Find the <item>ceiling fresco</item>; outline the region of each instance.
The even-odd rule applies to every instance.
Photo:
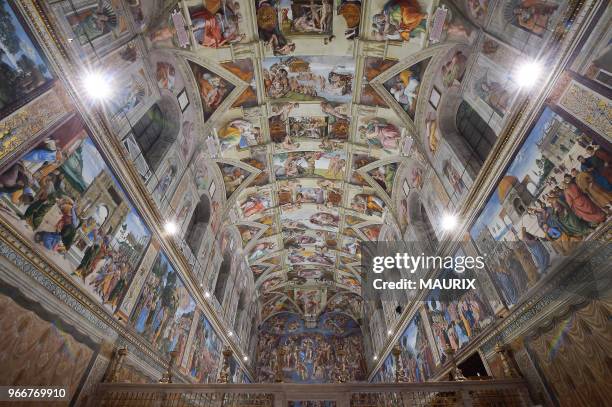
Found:
[[[198,142],[216,164],[210,169],[222,183],[225,200],[220,205],[221,229],[235,229],[258,291],[262,320],[282,311],[298,312],[311,319],[325,312],[340,311],[359,319],[363,312],[360,294],[360,242],[401,236],[408,222],[408,193],[423,193],[424,199],[435,200],[440,211],[459,204],[473,182],[447,144],[440,142],[440,122],[445,100],[467,91],[480,112],[496,114],[496,127],[502,124],[507,109],[511,108],[513,88],[507,88],[508,98],[492,97],[497,71],[503,72],[505,49],[492,38],[480,44],[479,52],[473,52],[479,29],[492,13],[493,1],[374,0],[365,2],[354,0],[219,0],[190,0],[168,5],[165,16],[142,16],[150,47],[173,53],[185,65],[198,94],[189,96],[203,113]],[[168,87],[173,67],[158,64],[159,79]],[[464,80],[475,60],[483,75]],[[426,182],[434,173],[442,174],[442,181]]]

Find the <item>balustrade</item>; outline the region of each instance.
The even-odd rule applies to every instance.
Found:
[[[104,383],[99,384],[91,398],[89,406],[94,407],[216,407],[253,407],[258,406],[287,407],[290,401],[309,401],[311,405],[328,401],[337,407],[385,407],[410,406],[414,407],[471,406],[501,406],[508,407],[532,405],[528,396],[526,385],[523,379],[504,379],[502,380],[470,380],[447,382],[378,384],[356,383],[322,384],[294,384],[282,383],[260,384],[210,384],[200,385],[178,384],[138,384]]]

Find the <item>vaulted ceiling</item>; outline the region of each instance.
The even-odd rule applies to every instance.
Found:
[[[182,75],[190,100],[201,112],[191,131],[204,154],[195,156],[195,166],[203,166],[217,182],[214,189],[223,188],[223,197],[213,203],[222,251],[252,273],[260,302],[261,321],[280,311],[295,312],[314,322],[324,311],[341,311],[360,321],[363,311],[360,284],[360,242],[399,238],[409,222],[407,199],[410,194],[419,194],[429,174],[436,170],[447,175],[443,183],[436,178],[429,186],[431,205],[437,212],[458,207],[474,179],[475,169],[456,164],[458,159],[440,139],[440,128],[454,127],[454,115],[464,92],[466,71],[476,56],[472,49],[486,42],[477,29],[490,13],[489,2],[413,0],[371,1],[344,0],[333,4],[327,0],[299,1],[215,1],[189,0],[176,4],[135,5],[131,11],[138,17],[150,47],[158,82],[162,88]],[[503,66],[501,44],[490,37],[488,52]],[[510,99],[498,108],[510,109]]]

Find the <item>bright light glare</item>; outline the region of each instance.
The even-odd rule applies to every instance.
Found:
[[[246,361],[244,362],[248,361],[248,357],[246,356],[244,356],[243,359],[243,361]]]
[[[228,334],[228,336],[231,336],[229,337],[233,336],[233,332],[229,331]]]
[[[169,235],[173,235],[177,233],[178,229],[178,228],[175,222],[169,221],[165,223],[164,228],[165,232],[169,234]]]
[[[89,72],[84,76],[83,80],[83,84],[86,91],[89,96],[93,99],[102,100],[106,99],[111,96],[112,92],[112,87],[109,78],[105,75],[99,72]]]
[[[378,356],[374,356],[373,359],[374,361],[378,360]]]
[[[524,63],[518,67],[515,76],[515,81],[519,86],[527,88],[531,87],[536,84],[538,80],[542,73],[543,68],[540,64],[534,61]]]
[[[446,214],[442,217],[441,224],[442,228],[447,231],[450,231],[456,228],[458,222],[456,216],[455,216],[451,214]]]
[[[387,333],[389,336],[392,335],[393,331],[392,330],[388,330]]]
[[[211,295],[208,291],[204,293],[205,298],[210,298]]]

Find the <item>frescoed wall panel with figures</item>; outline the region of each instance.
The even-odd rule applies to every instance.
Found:
[[[88,293],[112,312],[116,311],[150,240],[150,233],[89,136],[89,132],[79,116],[74,115],[22,156],[17,162],[2,171],[1,203],[3,208],[2,217],[20,233],[31,241],[47,257]]]
[[[222,342],[220,338],[214,330],[210,322],[203,313],[198,312],[197,318],[198,318],[191,346],[186,352],[186,361],[183,366],[189,375],[195,378],[198,383],[212,383],[216,382],[221,360]]]
[[[545,107],[518,153],[470,231],[472,239],[481,253],[487,253],[490,260],[488,264],[495,282],[509,307],[516,304],[548,271],[564,257],[571,254],[576,244],[586,239],[609,219],[608,210],[612,197],[612,177],[610,173],[611,145],[600,138],[593,138],[591,134],[569,122],[550,107]],[[504,241],[512,241],[512,246],[497,243]]]
[[[440,360],[444,363],[447,359],[445,352],[449,345],[456,353],[471,341],[488,326],[494,322],[494,316],[492,308],[480,285],[480,281],[486,277],[481,276],[479,271],[472,269],[460,273],[453,270],[444,270],[438,278],[442,279],[465,278],[475,278],[477,289],[457,290],[442,290],[438,288],[431,290],[426,299],[425,307]],[[464,250],[459,250],[454,256],[465,256]]]
[[[307,326],[305,321],[297,314],[286,312],[282,312],[267,319],[261,327],[258,348],[258,363],[257,370],[260,381],[267,382],[274,382],[276,354],[279,348],[284,349],[283,372],[285,382],[310,383],[338,382],[340,377],[345,377],[349,381],[362,380],[365,373],[365,362],[363,358],[363,348],[362,339],[359,327],[353,319],[345,314],[333,312],[321,315],[314,327]]]
[[[182,360],[185,351],[190,330],[196,307],[195,302],[176,271],[163,252],[160,252],[145,283],[130,319],[130,324],[134,326],[135,330],[154,346],[159,352],[166,355],[173,350],[178,352],[177,360]]]
[[[2,34],[2,50],[0,64],[0,119],[2,119],[51,87],[54,82],[54,78],[46,58],[37,43],[32,39],[28,26],[24,23],[23,19],[12,0],[3,0],[0,4],[0,30]]]
[[[428,340],[425,328],[423,317],[418,311],[408,325],[399,339],[399,344],[401,351],[399,357],[403,372],[398,373],[404,378],[403,381],[414,382],[422,382],[431,378],[434,372],[437,358]],[[393,355],[389,355],[385,360],[383,365],[373,379],[374,382],[384,382],[391,383],[396,381],[397,368],[395,359]]]

